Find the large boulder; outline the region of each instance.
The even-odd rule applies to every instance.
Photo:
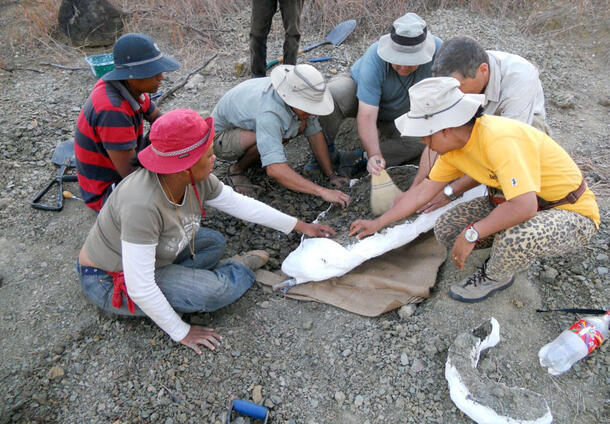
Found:
[[[70,39],[74,45],[91,47],[112,45],[123,30],[123,19],[124,13],[112,5],[106,0],[62,0],[58,15],[59,26]]]

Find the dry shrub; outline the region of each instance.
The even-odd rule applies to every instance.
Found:
[[[15,20],[10,27],[10,39],[27,47],[38,41],[48,43],[55,33],[58,25],[57,17],[61,0],[28,0],[20,2],[17,6]]]

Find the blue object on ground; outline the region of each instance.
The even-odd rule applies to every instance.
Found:
[[[226,423],[231,423],[231,415],[233,411],[238,413],[252,418],[264,420],[263,424],[267,424],[268,414],[268,409],[263,406],[253,403],[249,401],[238,399],[234,399],[231,403],[228,413],[227,419]]]
[[[308,59],[309,62],[313,63],[318,62],[322,62],[332,60],[333,58],[329,56],[324,56],[326,57],[312,58]]]

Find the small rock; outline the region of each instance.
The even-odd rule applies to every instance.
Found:
[[[569,93],[558,93],[552,100],[553,103],[558,107],[564,109],[573,108],[575,104],[575,96]]]
[[[357,407],[363,406],[361,405],[364,403],[364,399],[362,395],[358,395],[355,397],[354,404]]]
[[[545,267],[544,271],[540,273],[540,278],[543,282],[547,283],[551,283],[554,282],[559,273],[556,269],[546,266],[548,267]]]
[[[311,330],[313,326],[313,320],[309,319],[307,319],[302,322],[302,328],[306,330]]]
[[[252,392],[252,399],[254,403],[259,404],[262,400],[262,386],[260,385],[255,385]]]
[[[9,200],[7,199],[0,199],[0,210],[6,209],[9,205]]]
[[[58,355],[63,353],[65,349],[65,346],[61,345],[57,345],[53,348],[53,352]]]
[[[270,308],[271,304],[269,301],[263,301],[258,304],[262,309],[266,309]]]
[[[409,359],[407,354],[406,353],[402,353],[400,359],[401,365],[403,366],[407,366],[409,363]]]
[[[345,349],[342,353],[342,356],[345,357],[347,357],[351,355],[352,351],[350,348]]]
[[[47,377],[51,380],[60,380],[65,374],[64,369],[58,366],[53,366],[49,371],[47,375]]]
[[[240,58],[235,64],[235,75],[239,77],[243,76],[248,72],[249,68],[249,62],[248,58]]]
[[[275,406],[274,402],[269,398],[267,398],[264,403],[264,406],[270,409],[273,409]]]
[[[516,299],[513,302],[516,308],[519,309],[523,308],[524,304],[520,300]]]
[[[415,359],[411,367],[411,372],[414,373],[418,373],[424,370],[425,368],[425,366],[422,360],[418,359]]]
[[[336,75],[338,73],[337,69],[332,68],[332,69],[329,70],[330,73],[334,75]]]
[[[604,267],[598,267],[597,269],[597,273],[601,275],[603,275],[608,274],[608,268]]]
[[[236,350],[232,350],[234,351],[231,351],[231,355],[234,357],[240,357],[241,355],[240,351]]]
[[[346,398],[345,394],[343,392],[339,391],[335,393],[334,397],[335,399],[339,405],[342,405]]]
[[[609,259],[608,255],[604,254],[605,253],[600,253],[596,258],[597,261],[601,263],[605,263],[609,261]]]
[[[398,314],[401,319],[401,320],[405,320],[413,315],[417,308],[415,304],[408,304],[403,306],[399,309]]]

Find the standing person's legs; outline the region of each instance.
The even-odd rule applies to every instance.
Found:
[[[266,66],[267,38],[271,27],[273,16],[277,9],[277,0],[252,0],[252,8],[250,36],[251,72],[254,78],[266,76]]]
[[[295,65],[297,60],[300,38],[300,18],[303,5],[303,0],[279,0],[279,5],[282,17],[283,24],[285,32],[285,37],[283,47],[283,62],[286,64],[290,64]]]

